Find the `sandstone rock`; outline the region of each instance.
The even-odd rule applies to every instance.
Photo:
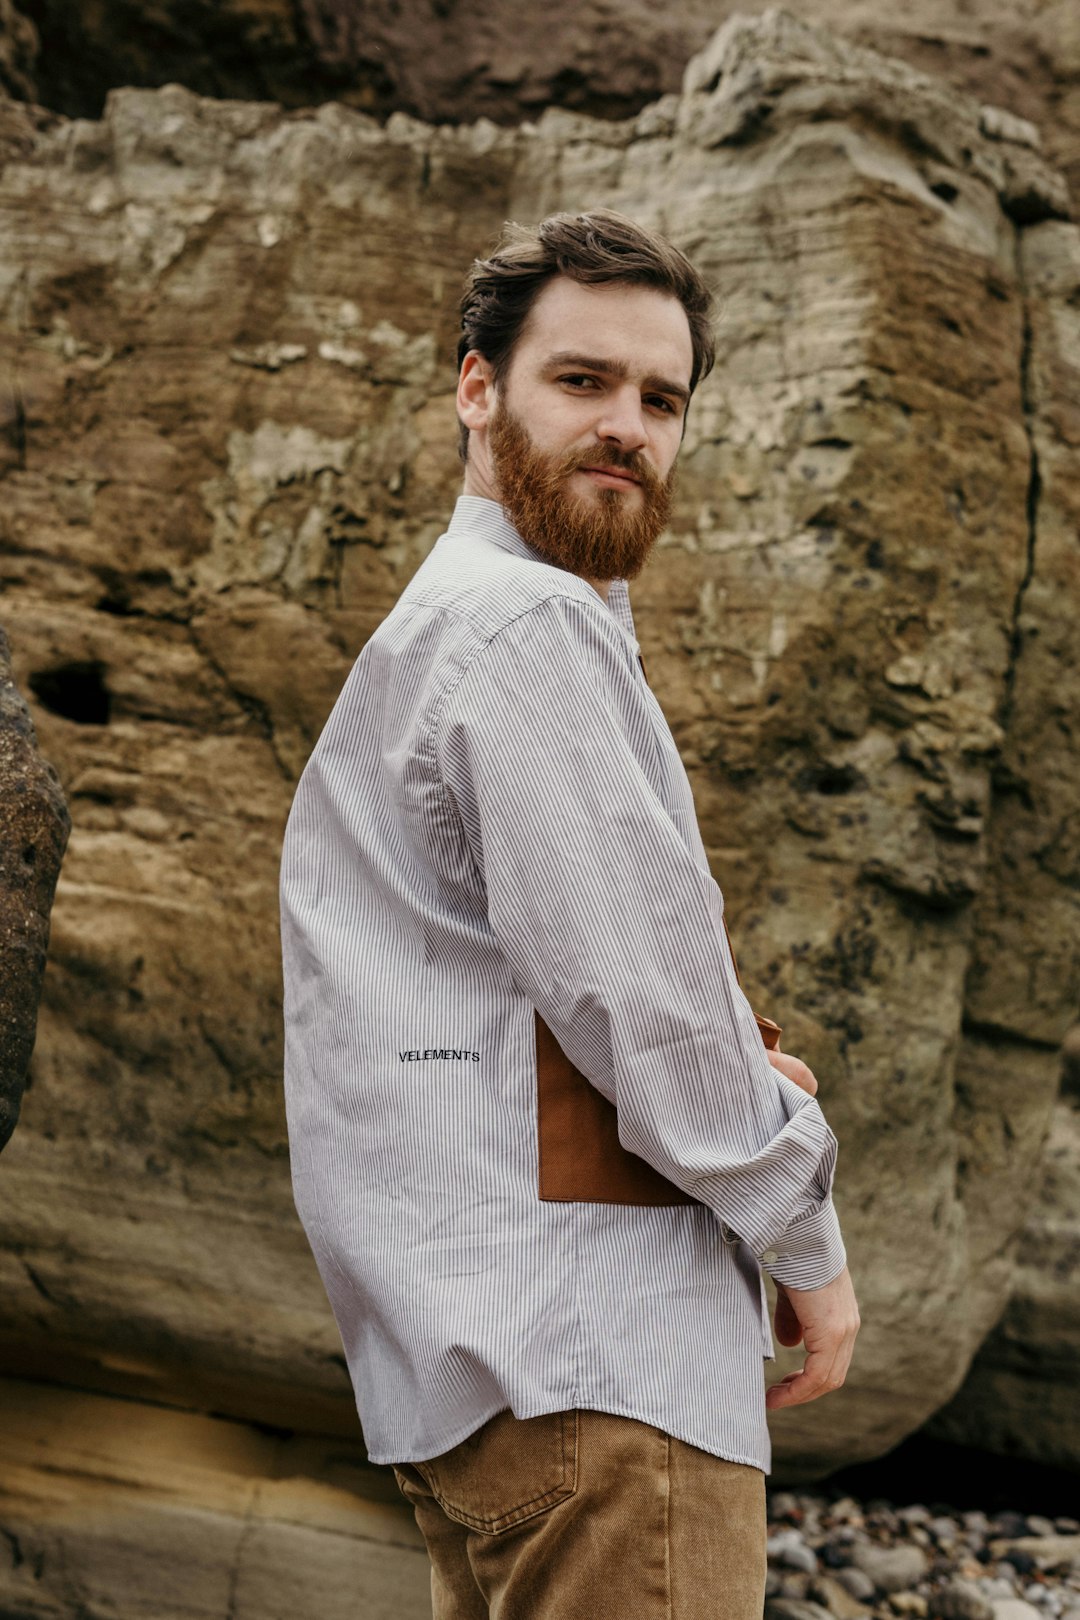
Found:
[[[0,1517],[4,1555],[0,1560],[0,1612],[25,1620],[58,1620],[69,1615],[174,1616],[179,1620],[307,1620],[427,1620],[431,1613],[429,1565],[422,1538],[389,1470],[370,1468],[359,1446],[259,1433],[237,1423],[37,1385],[0,1382]]]
[[[1016,1279],[1005,1313],[979,1352],[959,1393],[930,1424],[931,1432],[958,1444],[971,1444],[1064,1467],[1080,1467],[1076,1393],[1080,1380],[1080,1302],[1076,1286],[1080,1268],[1080,1108],[1075,1094],[1059,1100],[1037,1177],[1037,1199],[1020,1236]]]
[[[1070,308],[1037,267],[1072,240],[1060,184],[1035,150],[986,132],[981,107],[917,72],[775,15],[730,27],[688,84],[621,125],[554,111],[521,130],[376,122],[338,104],[307,112],[200,98],[178,87],[113,93],[101,123],[26,116],[2,122],[0,285],[11,288],[2,338],[19,379],[17,417],[3,438],[3,585],[20,618],[19,656],[45,746],[60,765],[75,823],[44,997],[33,1110],[9,1150],[0,1280],[2,1364],[97,1387],[281,1423],[356,1432],[336,1331],[291,1206],[281,1103],[276,878],[282,826],[295,779],[352,660],[443,527],[458,484],[452,400],[454,309],[462,269],[505,219],[604,201],[671,231],[722,292],[718,366],[692,409],[673,524],[633,592],[645,657],[687,763],[749,992],[815,1070],[842,1149],[838,1196],[865,1321],[848,1387],[830,1400],[777,1415],[776,1472],[804,1478],[888,1449],[950,1396],[1009,1291],[1009,1224],[1020,1225],[1056,1081],[1056,1047],[1074,1014],[1076,815],[1067,740],[1080,695],[1066,622],[1068,362],[1053,346]]]
[[[609,117],[631,116],[660,94],[677,90],[685,61],[730,14],[763,12],[768,0],[683,0],[660,11],[643,0],[626,0],[615,10],[602,1],[558,0],[540,10],[484,0],[399,4],[394,0],[304,0],[159,0],[149,29],[137,0],[113,0],[109,6],[86,7],[77,0],[18,0],[45,42],[37,77],[44,102],[70,115],[99,117],[108,87],[179,82],[205,95],[307,105],[333,99],[385,116],[397,109],[434,121],[463,122],[483,115],[511,125],[554,104]],[[939,76],[987,107],[981,127],[988,137],[1023,146],[1043,130],[1049,155],[1080,183],[1080,25],[1073,0],[911,0],[902,8],[885,8],[876,0],[797,0],[798,15]]]
[[[57,773],[39,754],[29,712],[12,679],[9,643],[0,629],[0,1150],[15,1128],[34,1041],[49,934],[50,911],[70,824]]]
[[[1039,695],[1050,672],[1075,668],[1075,605],[1080,583],[1075,536],[1080,523],[1080,498],[1073,470],[1080,419],[1080,231],[1073,225],[1046,223],[1021,234],[1029,329],[1024,406],[1034,455],[1031,497],[1037,514],[1030,534],[1030,582],[1018,597],[1013,642],[1020,654],[1008,694],[1005,721],[1008,738],[999,768],[1000,789],[992,843],[1024,868],[1032,908],[1041,907],[1049,952],[1037,966],[1012,934],[1009,899],[998,887],[999,857],[992,852],[976,918],[978,945],[968,979],[965,1019],[969,1035],[957,1069],[958,1120],[968,1115],[972,1095],[1000,1085],[993,1056],[994,1032],[1009,1026],[1038,1042],[1044,984],[1068,987],[1068,997],[1080,1001],[1080,959],[1071,939],[1073,905],[1062,906],[1058,874],[1080,869],[1075,810],[1080,798],[1080,757],[1068,734],[1071,723]],[[934,1424],[934,1434],[1073,1467],[1080,1465],[1080,1433],[1074,1389],[1080,1369],[1080,1318],[1075,1281],[1080,1250],[1080,1131],[1068,1108],[1070,1068],[1066,1049],[1065,1098],[1059,1106],[1047,1157],[1032,1186],[1038,1200],[1017,1250],[1020,1265],[1014,1300],[972,1372],[970,1384]],[[1013,1150],[971,1117],[959,1171],[970,1187],[989,1188],[997,1155]],[[1012,1256],[986,1248],[987,1265],[1013,1264]],[[1013,784],[1030,780],[1036,801]],[[1056,1025],[1049,1044],[1065,1032]],[[986,1219],[974,1219],[990,1237]],[[1059,828],[1048,836],[1036,828]]]
[[[31,102],[37,98],[37,88],[34,76],[38,47],[38,38],[35,28],[28,18],[17,10],[12,0],[0,0],[0,97],[5,93]]]

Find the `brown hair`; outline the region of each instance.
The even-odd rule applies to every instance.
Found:
[[[712,297],[704,281],[685,256],[664,237],[611,210],[599,209],[580,214],[561,212],[549,216],[532,228],[508,222],[492,256],[474,261],[466,276],[461,304],[461,332],[457,355],[459,369],[468,351],[477,350],[491,363],[496,382],[502,381],[531,307],[543,287],[558,274],[585,284],[618,283],[649,286],[678,298],[688,318],[693,352],[690,392],[713,368],[714,342],[711,326]],[[459,451],[463,462],[467,457],[469,429],[459,422]]]

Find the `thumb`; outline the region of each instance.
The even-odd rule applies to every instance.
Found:
[[[784,1346],[791,1347],[797,1345],[803,1337],[803,1331],[790,1299],[781,1283],[776,1283],[777,1299],[775,1314],[775,1329],[777,1337]]]

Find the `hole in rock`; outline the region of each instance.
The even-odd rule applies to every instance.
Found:
[[[46,709],[55,714],[79,724],[105,725],[110,721],[111,696],[105,683],[103,665],[96,661],[75,661],[31,674],[28,683],[31,690]]]
[[[843,795],[865,785],[865,779],[852,765],[840,765],[820,764],[808,767],[799,774],[795,784],[803,791],[812,791],[828,796]]]

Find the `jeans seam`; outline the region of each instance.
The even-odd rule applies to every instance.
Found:
[[[665,1433],[665,1503],[664,1526],[664,1567],[666,1599],[665,1604],[665,1620],[672,1620],[671,1497],[671,1436]]]

